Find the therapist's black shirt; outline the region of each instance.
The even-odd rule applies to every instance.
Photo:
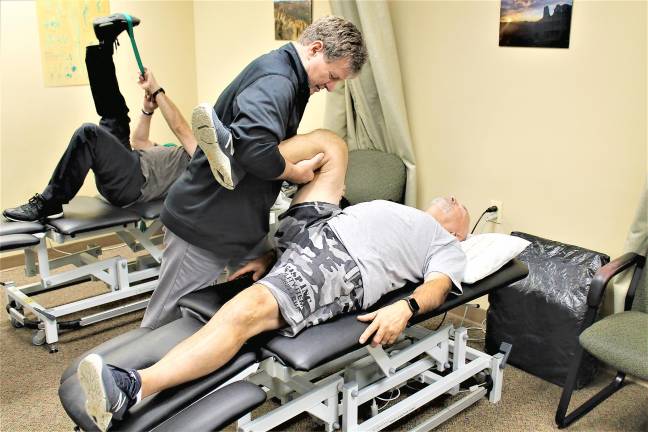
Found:
[[[242,257],[268,233],[269,212],[280,190],[282,182],[274,179],[282,174],[285,168],[285,162],[277,149],[280,142],[295,135],[309,97],[309,89],[307,75],[295,48],[290,43],[255,60],[243,70],[218,98],[214,108],[220,119],[232,132],[235,152],[234,157],[247,173],[233,191],[223,188],[214,178],[204,153],[198,147],[186,170],[172,186],[165,201],[161,216],[162,223],[175,234],[193,245],[212,251],[221,257],[235,259]]]

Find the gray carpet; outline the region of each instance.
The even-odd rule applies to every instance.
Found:
[[[57,394],[59,378],[70,361],[90,348],[138,326],[143,312],[137,312],[77,330],[61,334],[58,353],[50,355],[44,347],[36,347],[31,344],[31,329],[13,329],[8,319],[3,303],[0,315],[0,335],[2,343],[0,354],[0,431],[72,431],[73,425],[60,405]],[[553,420],[561,388],[510,366],[505,369],[502,401],[495,405],[484,399],[436,429],[442,431],[556,431]],[[575,431],[648,431],[648,389],[632,382],[569,429]],[[97,282],[89,282],[38,296],[39,301],[46,306],[61,304],[106,290]],[[393,425],[389,430],[408,430],[448,404],[447,400],[431,404],[413,413],[405,419]],[[281,426],[281,430],[306,431],[324,429],[306,416],[301,416]],[[572,406],[592,395],[605,385],[610,377],[602,374],[587,388],[575,393]],[[20,286],[35,279],[24,276],[21,268],[0,271],[0,281],[14,280]],[[268,401],[254,413],[264,412],[275,406],[274,402]],[[429,321],[428,326],[437,326],[439,319]],[[125,253],[122,248],[112,253]],[[235,427],[231,426],[226,429],[234,431]]]

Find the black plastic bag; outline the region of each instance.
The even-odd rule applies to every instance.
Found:
[[[578,338],[587,307],[587,297],[591,280],[598,269],[610,261],[609,256],[601,253],[519,232],[511,233],[532,242],[517,258],[527,264],[529,271],[527,278],[491,293],[489,297],[490,305],[487,316],[486,351],[492,354],[497,352],[501,342],[512,342],[512,350],[507,362],[534,375],[561,386],[563,385],[579,343]],[[580,388],[590,382],[598,368],[598,361],[586,353],[577,378],[576,388]]]

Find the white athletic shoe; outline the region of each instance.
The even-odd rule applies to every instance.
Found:
[[[141,380],[138,373],[133,370],[127,370],[104,364],[103,359],[97,354],[90,354],[81,360],[78,367],[77,375],[81,386],[86,396],[86,412],[90,418],[102,432],[104,432],[110,427],[112,419],[121,420],[129,409],[136,401],[138,393],[141,387]]]
[[[217,182],[229,190],[233,190],[244,175],[244,171],[238,166],[233,158],[234,152],[232,136],[228,129],[222,124],[211,105],[204,103],[194,108],[192,116],[192,125],[193,133],[197,140],[198,145],[206,155],[209,164],[212,172]]]

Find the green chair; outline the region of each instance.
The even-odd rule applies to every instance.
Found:
[[[397,155],[375,150],[355,150],[350,152],[347,171],[345,196],[351,204],[356,204],[377,199],[387,200],[403,204],[404,198],[406,175],[406,169],[404,163]]]
[[[646,257],[635,253],[627,253],[600,268],[593,278],[588,295],[588,308],[583,323],[579,340],[581,348],[576,354],[566,380],[556,414],[555,421],[559,428],[566,427],[587,413],[623,386],[626,373],[648,381],[648,292],[645,265]],[[584,351],[589,353],[617,371],[616,377],[611,383],[567,416],[567,411]],[[606,317],[595,322],[606,286],[612,277],[634,266],[634,271],[625,300],[624,311]]]

